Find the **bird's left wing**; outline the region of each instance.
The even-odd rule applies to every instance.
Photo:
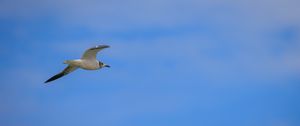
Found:
[[[98,52],[106,48],[107,48],[111,47],[107,45],[100,45],[90,48],[89,49],[85,51],[81,58],[82,59],[86,59],[91,60],[89,59],[93,60],[96,59],[96,56]]]
[[[68,65],[70,66],[68,66],[61,72],[55,75],[46,81],[44,82],[47,83],[53,81],[66,75],[72,72],[78,68],[79,67]]]

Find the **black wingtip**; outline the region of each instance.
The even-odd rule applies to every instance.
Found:
[[[97,48],[109,48],[111,46],[107,45],[98,45]]]
[[[97,46],[90,48],[90,50],[94,50],[101,49],[109,48],[111,46],[107,45],[97,45]]]
[[[60,78],[66,74],[63,73],[58,73],[60,74],[55,75],[43,83],[47,83],[55,80],[59,78]]]
[[[49,79],[48,80],[44,82],[46,84],[54,80],[54,79],[51,78]]]
[[[110,48],[110,46],[108,45],[102,45],[106,48]]]
[[[51,81],[48,80],[44,82],[45,84]]]

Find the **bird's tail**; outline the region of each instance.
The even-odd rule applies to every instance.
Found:
[[[70,64],[72,61],[73,60],[66,60],[62,63],[66,64]]]

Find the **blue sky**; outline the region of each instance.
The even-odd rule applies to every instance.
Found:
[[[67,125],[78,126],[88,125],[93,126],[193,126],[294,126],[300,125],[300,23],[299,9],[300,2],[296,0],[253,0],[245,1],[223,0],[153,0],[149,1],[137,0],[84,1],[78,0],[23,0],[1,0],[0,5],[0,55],[2,59],[0,63],[0,125],[7,126],[63,126]],[[112,66],[110,69],[104,69],[97,71],[90,71],[78,70],[48,85],[43,84],[44,81],[64,68],[63,60],[79,58],[85,49],[100,44],[109,44],[111,48],[104,50],[97,58]]]

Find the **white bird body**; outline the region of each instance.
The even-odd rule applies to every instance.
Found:
[[[72,66],[81,68],[87,70],[96,70],[101,68],[100,63],[99,65],[99,61],[95,60],[81,59],[78,59],[74,60],[68,60],[64,62],[64,63]]]
[[[95,70],[100,69],[104,67],[110,67],[110,66],[105,64],[101,62],[96,59],[96,56],[98,52],[105,48],[109,48],[109,46],[105,45],[100,45],[91,48],[85,51],[81,59],[71,60],[67,60],[63,62],[66,64],[68,64],[68,66],[61,72],[55,75],[46,81],[45,83],[47,83],[49,82],[57,79],[72,72],[78,68],[81,68],[87,70]]]

